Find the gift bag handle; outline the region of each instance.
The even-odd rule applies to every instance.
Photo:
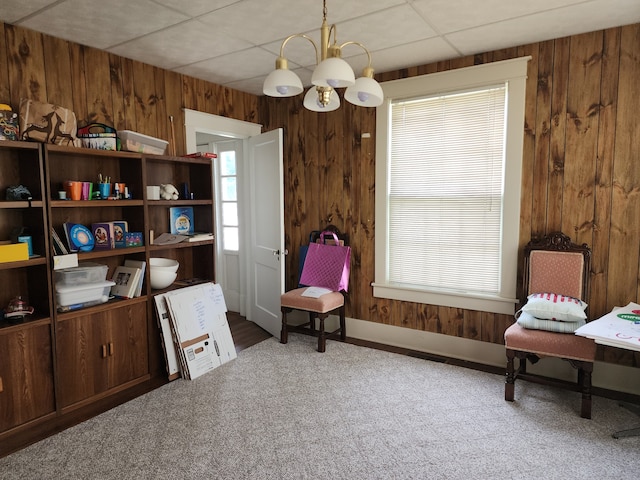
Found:
[[[333,237],[335,241],[335,245],[338,246],[340,246],[340,242],[335,232],[329,231],[324,231],[320,233],[320,239],[322,244],[326,243],[325,242],[324,239],[324,235],[327,234],[331,234]]]

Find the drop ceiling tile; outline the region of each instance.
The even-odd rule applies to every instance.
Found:
[[[5,22],[12,24],[29,15],[34,13],[50,4],[55,3],[55,0],[3,0],[0,3],[0,18]]]
[[[187,66],[177,68],[176,71],[199,78],[205,79],[218,84],[225,84],[243,79],[257,77],[262,75],[266,76],[274,67],[275,57],[270,53],[260,48],[252,48],[243,51],[192,64]]]
[[[429,38],[436,36],[436,32],[408,5],[402,5],[352,20],[343,22],[337,25],[337,40],[339,45],[349,41],[356,41],[364,44],[367,49],[374,50],[385,48],[391,48],[399,45]],[[357,46],[346,46],[342,54],[345,54],[349,51],[363,51]]]
[[[216,10],[237,2],[239,0],[154,0],[155,2],[183,13],[192,17],[196,17]]]
[[[501,22],[447,35],[446,39],[459,50],[465,54],[471,54],[520,45],[587,32],[593,31],[640,21],[640,3],[635,0],[607,0],[606,5],[611,8],[602,9],[596,16],[587,4],[583,4],[569,8],[564,8],[520,18]],[[516,38],[518,43],[513,43]]]
[[[43,12],[24,21],[21,25],[34,30],[46,32],[54,36],[97,48],[105,49],[144,34],[187,20],[188,17],[154,3],[149,0],[138,0],[134,2],[127,0],[111,0],[108,4],[102,0],[67,0]]]
[[[427,64],[443,60],[455,58],[460,56],[458,52],[448,43],[438,36],[428,39],[387,49],[372,52],[372,64],[376,73],[380,73],[397,70],[407,67]],[[351,65],[351,59],[347,59]]]
[[[294,2],[279,0],[266,2],[262,0],[245,0],[198,18],[203,22],[228,33],[235,35],[255,45],[259,45],[285,38],[289,35],[312,29],[316,26],[319,28],[322,20],[321,16],[308,15],[309,6],[308,1]]]
[[[412,3],[416,9],[423,17],[429,21],[440,34],[448,33],[506,20],[520,17],[569,5],[585,3],[585,0],[547,0],[525,1],[485,0],[480,2],[476,0],[416,0]]]
[[[361,17],[376,12],[387,9],[394,6],[411,3],[411,0],[368,0],[364,1],[352,0],[349,1],[327,0],[327,22],[330,24],[338,23],[349,19]],[[319,0],[297,0],[301,3],[306,3],[309,7],[306,9],[307,15],[317,18],[317,26],[320,27],[322,20],[322,7]]]
[[[207,26],[196,20],[192,20],[133,40],[109,49],[110,52],[126,57],[152,64],[162,68],[171,69],[223,55],[239,50],[244,50],[252,47],[249,43],[230,36]]]

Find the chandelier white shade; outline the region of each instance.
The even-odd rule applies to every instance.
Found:
[[[376,107],[382,104],[384,96],[381,86],[373,78],[362,76],[355,81],[355,84],[347,88],[344,95],[345,99],[351,103],[359,106],[370,107]]]
[[[340,106],[340,100],[336,91],[328,87],[311,87],[305,95],[303,105],[309,110],[317,112],[327,112],[337,110]]]
[[[318,86],[323,86],[335,88],[340,88],[352,86],[355,82],[355,76],[353,71],[347,62],[340,58],[336,57],[331,57],[320,62],[314,70],[312,77],[312,84]]]
[[[284,97],[295,96],[303,91],[303,86],[299,77],[291,71],[287,69],[282,68],[272,71],[266,78],[263,85],[263,90],[266,95],[277,97]]]
[[[313,72],[311,80],[313,85],[305,95],[303,105],[310,110],[320,112],[326,112],[336,110],[341,104],[335,88],[346,88],[345,99],[354,105],[368,107],[376,107],[382,104],[384,98],[382,88],[374,79],[370,52],[360,42],[350,41],[338,45],[336,41],[336,26],[327,24],[326,17],[327,13],[326,0],[323,0],[323,21],[321,27],[321,43],[319,53],[317,44],[308,36],[304,34],[297,34],[291,35],[284,40],[280,49],[280,54],[276,62],[276,69],[269,74],[263,83],[263,93],[268,96],[275,97],[288,97],[300,94],[303,90],[302,82],[296,74],[288,69],[288,62],[284,54],[285,45],[293,38],[304,38],[311,42],[316,52],[316,67]],[[347,62],[341,58],[342,48],[348,45],[355,45],[361,47],[366,53],[368,60],[368,65],[363,71],[362,76],[356,80],[354,72]],[[329,43],[333,33],[333,44]]]

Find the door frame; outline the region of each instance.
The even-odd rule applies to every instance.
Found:
[[[230,139],[242,139],[245,145],[243,149],[242,168],[243,173],[240,178],[243,183],[243,188],[239,189],[242,194],[242,202],[244,206],[239,212],[241,225],[246,233],[240,243],[239,261],[240,265],[240,284],[242,289],[240,301],[240,314],[244,316],[251,315],[247,310],[247,284],[248,280],[246,272],[250,253],[250,235],[252,227],[245,213],[249,203],[248,189],[244,187],[248,185],[248,149],[246,144],[249,138],[262,133],[262,125],[183,108],[184,114],[185,141],[187,153],[197,153],[197,133],[226,137]],[[215,271],[218,272],[219,264],[218,256],[221,249],[216,241]],[[211,182],[215,182],[214,177]],[[215,192],[215,183],[213,187]]]

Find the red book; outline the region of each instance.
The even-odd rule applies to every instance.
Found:
[[[209,159],[217,158],[217,154],[210,152],[197,152],[195,153],[183,155],[183,157],[190,158],[211,158]]]

